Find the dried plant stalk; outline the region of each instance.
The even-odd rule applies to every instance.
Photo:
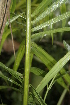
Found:
[[[7,19],[7,18],[9,14],[9,10],[11,2],[11,0],[0,0],[0,41],[1,43],[2,36],[4,29]]]

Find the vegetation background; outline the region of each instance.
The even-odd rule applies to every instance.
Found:
[[[70,105],[70,95],[69,91],[70,83],[70,55],[70,45],[69,47],[70,41],[70,0],[31,0],[30,4],[30,0],[26,2],[26,0],[12,0],[11,6],[10,9],[10,19],[14,41],[15,48],[16,54],[16,58],[14,57],[12,43],[11,36],[11,32],[9,27],[9,23],[7,20],[0,46],[0,54],[1,52],[0,59],[0,104],[3,105],[24,105],[25,102],[24,102],[23,98],[25,97],[26,104],[25,105],[36,105]],[[30,40],[29,56],[30,58],[26,60],[26,47],[27,43],[24,42],[29,42]],[[25,82],[26,86],[29,82],[28,88],[29,87],[29,93],[28,90],[24,91],[24,88],[27,89],[24,85],[25,75],[27,79]],[[29,25],[32,27],[29,27],[31,36],[30,36],[28,40],[27,27]],[[28,23],[27,18],[28,9],[32,11],[31,12],[28,16],[30,23]],[[26,99],[26,95],[24,95],[28,93],[28,97]],[[28,69],[25,73],[25,70],[28,66]],[[28,62],[29,59],[29,64]],[[28,8],[27,7],[28,4]]]

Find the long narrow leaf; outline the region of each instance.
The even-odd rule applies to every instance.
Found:
[[[43,63],[47,66],[49,70],[53,68],[52,67],[56,64],[56,60],[52,57],[40,47],[38,46],[34,43],[32,43],[32,51]],[[63,78],[66,80],[64,81],[67,81],[68,84],[70,84],[69,78],[70,80],[70,78],[68,74],[67,74],[63,76],[64,77],[62,78],[60,78],[56,81],[62,86],[66,88],[66,86],[64,82],[63,83]],[[59,72],[62,74],[65,74],[67,72],[63,69]],[[59,75],[60,75],[60,74],[59,73]]]
[[[60,8],[61,14],[65,13],[66,11],[66,5],[64,3]],[[63,19],[62,22],[62,27],[65,27],[66,23],[66,19]]]
[[[14,22],[15,20],[22,16],[23,12],[22,14],[20,14],[16,16],[14,16],[11,20],[10,18],[10,23]],[[10,25],[9,24],[8,20],[6,23],[6,26]]]
[[[62,1],[58,0],[55,2],[48,8],[41,14],[35,19],[31,22],[33,26],[35,23],[36,25],[36,23],[44,18],[52,12],[54,11],[64,3],[68,2],[66,1],[68,0],[60,0]]]
[[[32,32],[37,31],[37,30],[45,28],[47,26],[49,26],[60,21],[69,17],[70,17],[70,12],[67,12],[54,18],[42,24],[40,24],[40,25],[35,27],[31,29]]]
[[[38,100],[41,105],[47,105],[39,94],[36,90],[31,84],[30,86],[33,90],[34,97]]]
[[[14,77],[17,79],[22,83],[22,81],[23,75],[20,73],[9,68],[4,65],[4,64],[0,62],[0,67],[4,68],[4,69]]]
[[[64,28],[60,28],[47,31],[41,32],[34,34],[32,34],[31,39],[32,37],[32,41],[38,40],[38,39],[43,37],[46,36],[48,37],[52,35],[50,34],[53,34],[59,32],[70,31],[70,27],[62,27]]]
[[[22,58],[25,52],[25,40],[23,40],[21,44],[17,53],[16,59],[14,65],[13,70],[17,71],[18,68],[20,64]]]
[[[33,67],[32,66],[30,72],[34,73],[36,75],[40,76],[44,74],[45,74],[47,73],[39,68]]]
[[[59,72],[62,68],[70,59],[70,52],[68,52],[65,56],[58,61],[54,66],[46,75],[37,87],[36,89],[38,93],[39,92],[48,84],[48,82]],[[56,68],[57,68],[57,69],[56,70]]]
[[[4,79],[5,80],[9,81],[9,82],[14,84],[20,87],[23,87],[21,85],[16,82],[12,79],[10,79],[10,78],[6,76],[0,71],[0,77]]]

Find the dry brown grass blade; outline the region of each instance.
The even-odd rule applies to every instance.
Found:
[[[11,2],[11,0],[0,0],[0,41],[1,43],[2,36],[4,29],[7,19],[7,18],[9,14],[9,10]]]

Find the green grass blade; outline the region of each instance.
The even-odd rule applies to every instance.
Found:
[[[20,87],[23,87],[21,85],[16,82],[12,79],[10,79],[10,78],[6,76],[0,71],[0,77],[6,81],[10,81],[9,82],[14,84]]]
[[[55,77],[56,79],[57,74],[56,74],[51,81],[48,87],[47,86],[47,90],[44,97],[44,101],[45,101],[48,93],[50,89],[51,89],[55,82]]]
[[[58,22],[69,17],[70,17],[70,12],[67,12],[54,18],[46,22],[35,27],[31,29],[32,32],[37,31],[37,30],[45,28],[46,26],[50,26],[50,25]]]
[[[22,14],[18,14],[20,15],[17,15],[10,19],[10,23],[11,23],[18,19],[18,18],[22,16]],[[8,20],[6,23],[6,26],[10,25],[9,24]]]
[[[66,12],[66,5],[64,3],[60,8],[61,14],[62,14]],[[66,23],[66,19],[62,20],[62,27],[65,27]]]
[[[67,51],[70,51],[70,46],[67,42],[66,44],[66,41],[63,41],[64,46]]]
[[[0,61],[0,67],[1,67],[9,73],[15,78],[18,79],[22,84],[22,81],[23,75],[20,73],[16,71],[14,71],[14,70],[7,67],[2,63]]]
[[[17,70],[19,66],[23,56],[25,52],[25,40],[23,40],[22,43],[21,43],[18,51],[17,54],[13,68],[13,70],[17,71]]]
[[[28,101],[28,105],[36,105],[36,101],[35,103],[33,95],[30,91],[29,93]]]
[[[39,76],[45,77],[43,76],[45,76],[46,73],[47,75],[47,72],[39,68],[35,67],[31,67],[30,73],[31,72],[36,75]],[[60,78],[69,73],[70,73],[69,69],[68,71],[65,71],[65,72],[61,74],[61,73],[57,76],[56,80],[58,81],[58,79],[62,79]],[[63,78],[62,81],[63,83]]]
[[[61,28],[50,30],[42,32],[36,33],[37,34],[32,34],[31,39],[32,37],[32,41],[34,41],[44,37],[45,36],[49,37],[49,35],[50,37],[52,33],[54,36],[54,33],[67,31],[70,31],[70,27],[64,27],[62,28]]]
[[[54,11],[64,3],[66,3],[67,0],[60,0],[62,1],[58,0],[55,2],[48,8],[41,14],[35,19],[31,22],[33,26],[35,24],[44,18],[52,12]]]
[[[36,89],[38,93],[39,92],[49,83],[49,81],[58,73],[69,60],[70,56],[70,52],[68,52],[65,56],[58,61],[53,67],[46,75],[37,87]],[[56,68],[57,68],[57,69],[56,70]]]
[[[50,71],[55,64],[56,64],[56,60],[52,57],[40,47],[38,46],[34,43],[32,43],[32,52],[43,62],[46,66],[46,68],[47,66]],[[67,82],[69,84],[70,84],[70,80],[69,82],[70,77],[67,73],[66,75],[62,76],[64,77],[62,78],[59,78],[57,81],[60,85],[66,88],[67,87],[65,83],[64,84],[63,79],[64,78]],[[67,72],[63,69],[59,72],[62,74],[65,74]],[[60,75],[60,74],[59,73],[59,75]]]
[[[33,67],[32,66],[30,72],[34,73],[36,75],[40,76],[45,74],[47,73],[39,68]]]
[[[33,92],[32,92],[34,96],[38,101],[41,105],[47,105],[39,94],[36,90],[31,84],[30,86],[33,90]]]

